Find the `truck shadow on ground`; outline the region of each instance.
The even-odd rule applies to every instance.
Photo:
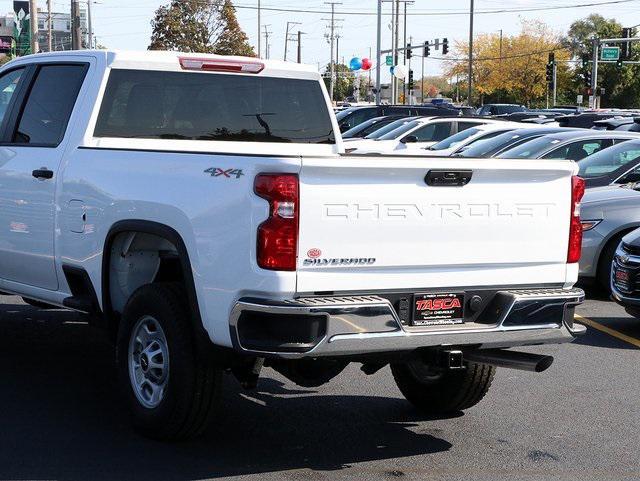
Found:
[[[0,479],[183,479],[208,478],[301,469],[326,471],[348,469],[354,463],[448,451],[452,444],[436,436],[403,399],[371,395],[363,396],[326,395],[266,377],[256,392],[244,392],[230,376],[225,376],[226,385],[222,401],[223,414],[207,433],[196,441],[177,444],[165,444],[144,439],[131,430],[118,398],[114,374],[112,349],[101,333],[84,324],[78,315],[67,311],[41,311],[27,306],[0,304],[0,382],[2,396],[0,414]]]

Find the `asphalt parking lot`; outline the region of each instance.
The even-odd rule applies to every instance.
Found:
[[[529,350],[554,355],[557,361],[543,374],[500,369],[489,394],[478,406],[452,419],[423,419],[400,395],[387,368],[370,377],[351,366],[329,384],[317,389],[301,389],[267,369],[257,391],[245,392],[228,376],[223,401],[224,415],[200,440],[172,445],[149,441],[134,434],[121,410],[115,387],[112,349],[101,333],[88,326],[79,315],[61,310],[39,310],[26,305],[15,297],[0,296],[0,382],[2,397],[0,412],[0,479],[169,479],[182,480],[217,478],[268,480],[294,479],[521,480],[640,480],[640,348],[640,320],[631,319],[621,308],[603,299],[589,299],[578,311],[593,326],[586,336],[570,345],[538,347]]]

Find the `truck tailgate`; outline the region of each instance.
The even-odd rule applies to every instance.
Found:
[[[300,176],[300,215],[297,289],[299,293],[488,286],[562,284],[567,281],[567,255],[571,202],[571,176],[577,172],[577,166],[570,161],[532,160],[341,156],[332,158],[303,158]],[[428,185],[427,176],[437,179],[443,176],[471,177],[465,185]]]

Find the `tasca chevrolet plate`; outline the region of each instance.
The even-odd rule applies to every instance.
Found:
[[[430,293],[426,294],[414,294],[412,325],[417,326],[446,325],[461,324],[464,322],[464,293]]]

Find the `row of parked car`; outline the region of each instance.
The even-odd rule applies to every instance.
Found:
[[[583,282],[597,284],[627,306],[640,317],[640,231],[629,234],[640,226],[640,123],[640,118],[628,112],[577,112],[573,114],[551,115],[553,122],[531,122],[530,112],[518,111],[493,116],[477,115],[448,106],[377,106],[374,111],[382,115],[372,116],[371,107],[351,108],[338,113],[337,118],[342,130],[346,153],[353,155],[386,155],[452,156],[472,158],[565,159],[577,162],[587,189],[581,205],[581,218],[584,232],[580,265],[580,277]]]

